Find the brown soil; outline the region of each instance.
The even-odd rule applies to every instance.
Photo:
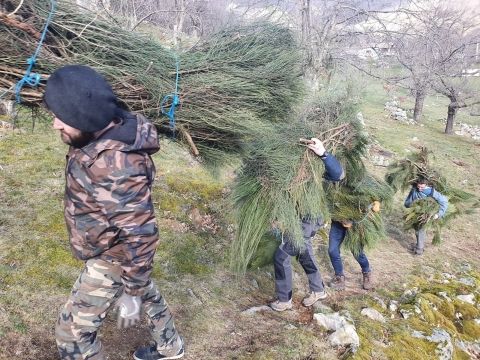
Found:
[[[305,275],[297,267],[293,310],[280,313],[270,311],[260,312],[253,316],[242,315],[241,311],[253,306],[263,305],[273,300],[273,279],[263,278],[259,289],[252,287],[249,280],[243,278],[237,282],[226,274],[217,274],[214,278],[199,282],[193,279],[183,279],[175,284],[158,284],[164,287],[178,326],[186,341],[186,359],[243,359],[256,358],[255,354],[285,342],[285,329],[289,327],[300,328],[318,333],[319,343],[305,359],[336,358],[333,349],[329,349],[322,339],[322,333],[313,323],[313,310],[302,307],[301,300],[307,290]],[[442,266],[447,271],[454,263],[468,261],[475,267],[479,267],[480,237],[472,231],[474,225],[467,219],[458,225],[466,235],[459,237],[453,229],[445,231],[443,243],[439,246],[427,245],[423,256],[414,256],[408,250],[408,245],[414,241],[414,233],[406,233],[394,224],[388,229],[390,237],[367,254],[373,271],[376,290],[369,292],[361,289],[361,274],[359,266],[350,254],[344,254],[346,281],[346,290],[338,292],[329,290],[329,298],[324,302],[336,310],[344,301],[356,296],[368,294],[375,294],[377,290],[385,287],[400,286],[417,266],[422,265]],[[58,359],[54,339],[53,320],[48,326],[39,326],[22,335],[9,333],[0,337],[1,359],[48,360]],[[146,324],[126,330],[117,330],[112,313],[99,332],[109,360],[131,359],[132,353],[137,347],[148,343],[149,336]],[[331,270],[326,253],[326,244],[318,242],[319,258],[326,284],[330,280]],[[197,298],[193,301],[190,297],[185,301],[178,297],[180,289],[192,289]],[[220,302],[208,288],[222,286],[223,283],[224,297]],[[203,321],[207,322],[204,331],[199,331],[199,324]],[[196,311],[203,316],[201,320],[196,317]],[[61,305],[62,299],[58,299],[57,308]]]

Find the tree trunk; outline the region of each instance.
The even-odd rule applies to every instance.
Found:
[[[185,17],[185,12],[186,6],[185,1],[187,0],[175,0],[175,8],[177,12],[176,17],[176,21],[174,25],[174,34],[173,38],[174,44],[176,47],[178,46],[183,28]]]
[[[457,110],[457,106],[456,102],[452,101],[451,102],[448,107],[448,113],[446,126],[445,131],[445,133],[450,135],[453,134],[453,127],[456,114]]]
[[[421,89],[423,90],[417,90],[415,96],[415,104],[414,109],[413,120],[416,122],[420,122],[422,115],[425,97],[426,95],[425,90]]]
[[[310,0],[300,0],[301,16],[301,23],[302,27],[301,40],[302,46],[304,50],[304,59],[307,67],[312,65],[313,61],[312,41],[311,34],[311,13]]]

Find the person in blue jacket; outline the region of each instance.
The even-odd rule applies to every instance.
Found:
[[[273,310],[280,311],[288,310],[292,308],[292,274],[291,257],[295,256],[298,260],[307,275],[310,290],[310,294],[303,299],[302,304],[307,307],[312,305],[316,302],[327,297],[322,278],[314,256],[314,252],[312,246],[312,239],[324,223],[322,218],[304,217],[301,221],[303,235],[305,247],[302,251],[295,247],[291,239],[290,234],[284,233],[282,241],[274,255],[275,285],[277,300],[271,303],[270,306]],[[322,142],[316,138],[312,138],[307,146],[324,162],[325,168],[324,178],[328,181],[339,181],[345,177],[343,168],[335,156],[327,152]]]
[[[426,198],[431,197],[436,200],[439,205],[439,211],[433,217],[434,221],[435,220],[442,218],[445,214],[448,207],[448,199],[443,195],[432,187],[428,185],[428,179],[422,176],[420,176],[412,187],[412,188],[405,201],[404,205],[408,208],[417,200]],[[426,231],[425,227],[420,227],[416,232],[416,236],[417,242],[412,248],[414,254],[419,255],[423,255],[426,236]]]

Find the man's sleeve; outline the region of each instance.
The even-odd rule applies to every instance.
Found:
[[[438,216],[441,218],[444,216],[448,207],[448,199],[443,195],[439,192],[435,190],[433,190],[432,196],[438,203],[440,208],[438,212]]]
[[[335,156],[329,153],[326,153],[325,155],[321,157],[324,163],[325,167],[325,171],[324,178],[329,181],[338,181],[342,180],[345,176],[344,170],[342,166]]]
[[[135,296],[142,295],[145,287],[149,283],[153,259],[158,241],[158,230],[155,219],[153,206],[151,201],[150,178],[148,174],[146,163],[149,159],[145,155],[138,153],[124,153],[116,151],[97,160],[91,168],[92,174],[100,174],[96,177],[95,200],[102,209],[110,225],[119,229],[118,243],[111,250],[115,256],[120,262],[123,270],[122,277],[126,293]]]
[[[407,209],[408,208],[412,205],[413,201],[413,195],[415,190],[412,188],[409,193],[405,200],[404,205]]]

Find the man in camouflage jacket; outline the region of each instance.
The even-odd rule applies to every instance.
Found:
[[[158,243],[158,232],[151,196],[151,189],[155,174],[155,168],[150,155],[158,151],[159,145],[155,127],[144,117],[121,110],[110,86],[103,77],[89,67],[70,64],[55,71],[48,80],[44,98],[45,105],[55,116],[53,127],[60,132],[62,140],[70,146],[67,157],[64,209],[71,247],[75,256],[85,262],[85,267],[74,285],[71,295],[60,313],[56,328],[56,339],[61,359],[106,359],[96,333],[108,311],[115,306],[119,309],[118,324],[121,328],[131,326],[139,321],[142,305],[148,317],[154,344],[138,349],[134,355],[134,359],[177,359],[184,355],[183,342],[175,328],[172,316],[165,301],[151,279],[153,257]]]

